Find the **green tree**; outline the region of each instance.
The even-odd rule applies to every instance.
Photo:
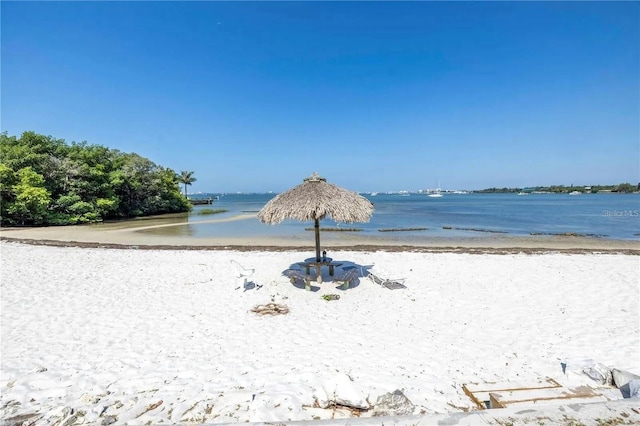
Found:
[[[50,193],[44,187],[44,178],[39,174],[33,171],[31,167],[25,167],[17,172],[18,182],[12,187],[12,191],[15,195],[15,200],[6,208],[9,215],[13,216],[15,222],[24,225],[29,225],[33,224],[37,225],[45,223],[47,215],[47,208],[51,200]]]
[[[625,193],[632,193],[636,191],[636,187],[632,185],[629,183],[620,183],[614,190],[614,192]]]
[[[191,184],[197,180],[193,176],[194,171],[181,171],[180,175],[178,177],[178,181],[183,184],[184,184],[184,194],[186,198],[187,196],[187,186]]]
[[[15,194],[13,189],[17,182],[17,178],[15,172],[8,166],[6,164],[0,163],[0,223],[8,223],[11,215],[9,214],[8,209],[15,201]]]
[[[136,154],[129,154],[98,145],[91,145],[85,142],[67,144],[62,140],[26,131],[18,138],[3,132],[0,137],[0,224],[5,225],[28,224],[54,224],[58,225],[95,222],[111,218],[123,218],[135,216],[188,211],[191,206],[180,191],[180,184],[175,172]]]

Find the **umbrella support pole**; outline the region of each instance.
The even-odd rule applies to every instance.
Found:
[[[315,236],[316,256],[316,261],[320,261],[321,260],[320,255],[320,236],[319,225],[319,221],[316,217],[314,226]]]

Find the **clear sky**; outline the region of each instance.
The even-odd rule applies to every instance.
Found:
[[[560,184],[613,184],[640,181],[640,2],[20,2],[2,1],[1,7],[1,130],[17,136],[27,129],[70,141],[85,141],[139,154],[176,171],[190,170],[197,179],[189,192],[276,192],[288,189],[316,170],[330,182],[358,191],[416,190],[440,186],[444,189],[472,189]]]

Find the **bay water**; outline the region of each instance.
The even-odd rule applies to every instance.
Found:
[[[597,193],[576,195],[562,194],[491,194],[479,193],[459,194],[447,193],[439,198],[432,198],[424,194],[413,193],[409,194],[391,194],[363,195],[374,203],[374,214],[368,223],[343,224],[327,219],[321,221],[321,228],[356,228],[359,235],[381,236],[411,240],[424,237],[475,237],[505,235],[522,236],[536,234],[576,234],[608,239],[627,240],[640,240],[640,194]],[[156,234],[183,235],[196,238],[215,237],[282,236],[308,235],[313,222],[286,221],[278,225],[263,225],[254,215],[276,194],[203,194],[194,197],[218,197],[212,204],[195,206],[192,212],[177,219],[166,219],[182,222],[184,226],[157,228],[146,231]],[[224,213],[212,215],[199,214],[203,209],[227,209]],[[243,220],[223,221],[237,216],[246,216]]]

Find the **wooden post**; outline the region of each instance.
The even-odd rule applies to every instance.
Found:
[[[319,221],[316,217],[314,227],[315,234],[316,254],[316,261],[320,262],[321,261],[320,252],[320,236],[319,225]]]

